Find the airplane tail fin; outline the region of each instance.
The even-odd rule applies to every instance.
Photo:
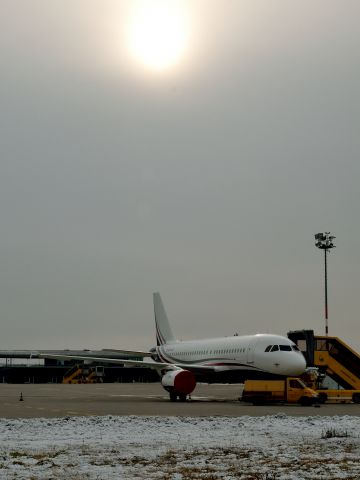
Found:
[[[163,345],[163,344],[175,342],[176,340],[172,332],[163,304],[159,293],[154,293],[153,296],[154,307],[155,319],[156,331],[157,345]]]

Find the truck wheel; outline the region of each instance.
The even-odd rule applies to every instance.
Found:
[[[323,393],[319,393],[318,398],[318,402],[322,404],[324,404],[327,400],[328,399],[327,394],[322,392]]]
[[[172,402],[176,402],[177,400],[177,395],[175,393],[171,392],[170,395],[170,401]]]
[[[355,395],[354,393],[352,399],[354,403],[360,403],[360,395],[359,393],[355,393]]]
[[[263,405],[265,403],[265,399],[262,397],[257,397],[252,399],[252,402],[254,406],[257,405],[255,406]]]
[[[187,396],[185,395],[179,395],[179,401],[182,402],[186,402],[186,400]]]
[[[300,400],[300,404],[303,406],[310,406],[312,404],[312,400],[310,398],[306,397],[302,397]]]

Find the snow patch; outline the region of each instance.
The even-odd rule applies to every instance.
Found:
[[[264,417],[139,417],[135,416],[71,417],[52,419],[0,419],[0,478],[4,480],[16,479],[20,480],[79,479],[158,479],[178,480],[193,479],[253,479],[264,480],[335,479],[360,478],[360,417],[348,416],[336,417],[292,417],[281,413],[276,415]],[[327,437],[326,432],[332,432],[331,438]]]

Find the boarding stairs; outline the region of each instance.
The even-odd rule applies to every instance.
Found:
[[[82,380],[83,374],[83,370],[82,366],[78,365],[73,365],[65,374],[62,383],[65,384],[82,383],[81,378]]]
[[[311,330],[301,330],[288,332],[288,337],[295,342],[306,358],[308,367],[318,367],[320,372],[328,376],[344,389],[355,390],[360,390],[360,355],[347,344],[337,337],[321,336],[317,335]]]
[[[100,366],[92,367],[81,365],[74,365],[64,376],[62,383],[65,384],[78,384],[95,383],[99,383],[103,381],[104,373],[104,367]]]

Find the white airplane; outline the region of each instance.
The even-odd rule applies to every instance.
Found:
[[[198,380],[210,383],[236,383],[253,378],[275,378],[281,376],[293,376],[300,375],[304,372],[306,365],[305,358],[298,348],[289,338],[277,335],[263,334],[224,337],[189,341],[177,341],[173,334],[159,293],[153,293],[157,344],[151,351],[104,350],[109,353],[109,357],[97,357],[81,355],[51,355],[44,353],[38,356],[45,358],[70,359],[145,367],[157,370],[161,377],[161,383],[165,390],[169,393],[171,401],[185,401],[188,395],[192,393]],[[111,352],[140,357],[144,360],[135,360],[114,358],[110,357]]]

